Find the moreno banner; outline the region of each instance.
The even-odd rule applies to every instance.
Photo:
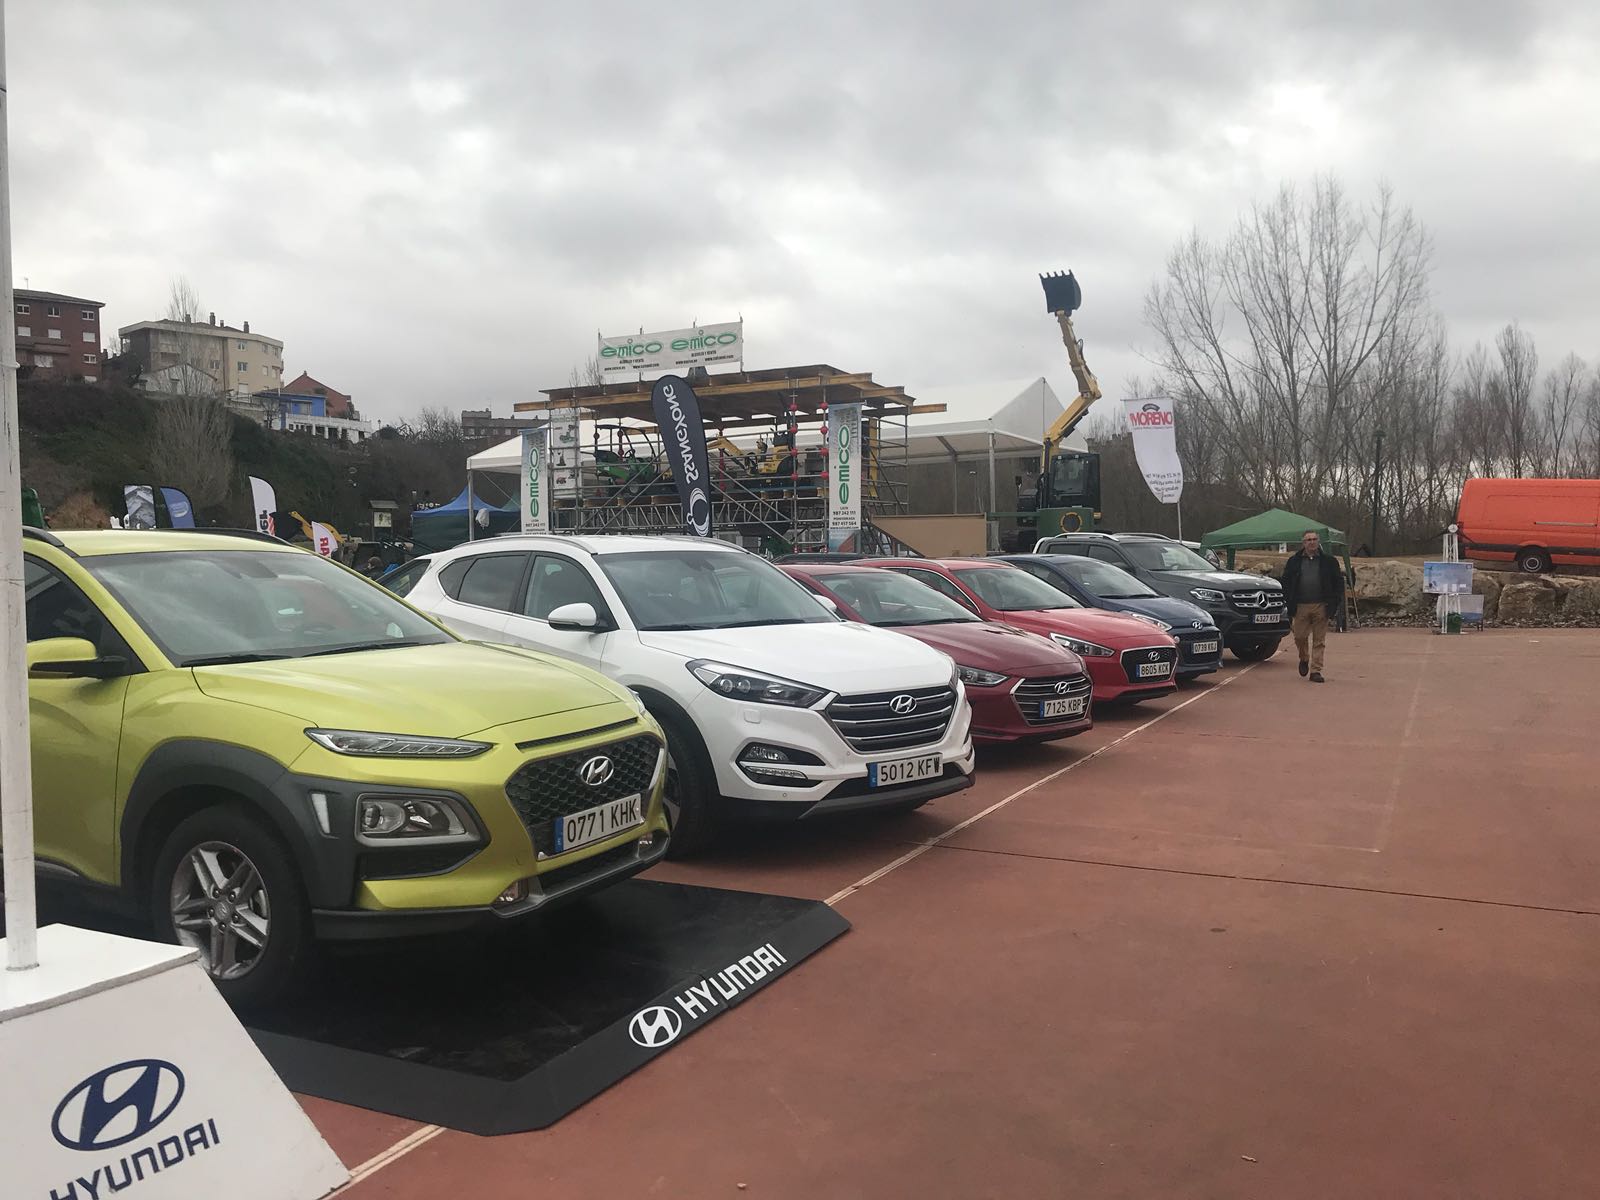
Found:
[[[684,379],[674,375],[667,375],[656,381],[652,390],[652,402],[654,417],[663,439],[666,455],[680,499],[684,522],[688,532],[701,537],[711,537],[713,519],[705,432],[697,397]]]
[[[163,485],[160,490],[172,527],[177,528],[194,528],[196,524],[192,504],[186,494],[178,488]]]
[[[619,337],[600,336],[598,352],[602,373],[607,376],[682,370],[690,367],[742,361],[745,356],[741,321]]]
[[[828,510],[828,547],[830,551],[847,551],[857,549],[855,543],[861,529],[861,508],[860,477],[863,465],[859,457],[862,409],[860,404],[842,404],[829,407]]]
[[[324,557],[331,557],[339,546],[339,539],[328,526],[319,522],[313,521],[311,525],[313,547],[318,554]]]
[[[256,515],[256,526],[258,531],[276,536],[275,517],[277,506],[275,491],[271,485],[259,477],[249,476],[248,480],[251,490],[253,507]]]
[[[1171,397],[1124,400],[1126,427],[1130,431],[1138,465],[1153,495],[1161,503],[1176,504],[1181,497],[1184,481],[1183,469],[1176,446],[1174,409]]]
[[[520,532],[527,534],[541,534],[550,532],[550,484],[548,467],[549,425],[543,424],[522,430],[521,489],[520,509],[521,515]]]
[[[124,527],[136,529],[153,529],[157,527],[153,487],[149,485],[129,485],[124,487],[125,509]]]

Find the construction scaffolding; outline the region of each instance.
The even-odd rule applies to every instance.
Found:
[[[826,550],[829,410],[843,404],[862,405],[862,533],[858,550],[889,553],[892,539],[873,525],[873,517],[907,512],[908,423],[913,415],[942,412],[944,405],[917,405],[902,387],[885,387],[865,375],[816,366],[722,374],[689,380],[700,403],[713,486],[713,535],[759,551],[781,553]],[[544,400],[517,403],[516,412],[548,414],[552,435],[552,530],[571,534],[680,532],[684,525],[670,464],[653,418],[650,381],[642,381],[547,389]]]

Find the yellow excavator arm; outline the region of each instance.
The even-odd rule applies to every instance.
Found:
[[[1047,470],[1050,454],[1081,422],[1091,406],[1102,394],[1096,378],[1089,369],[1082,353],[1082,347],[1074,332],[1070,312],[1058,310],[1055,314],[1059,324],[1079,393],[1044,434],[1040,470]]]

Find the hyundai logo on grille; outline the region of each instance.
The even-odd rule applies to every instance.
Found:
[[[1162,652],[1158,649],[1153,649],[1148,652],[1147,657],[1149,660],[1154,661],[1159,660],[1162,656]]]
[[[916,706],[916,699],[910,694],[901,694],[894,697],[889,704],[890,710],[893,714],[903,716],[912,713]]]
[[[1205,628],[1206,622],[1196,619],[1191,622],[1192,628],[1197,630]]]
[[[1055,690],[1058,694],[1064,694],[1068,692],[1071,685],[1069,680],[1061,680],[1056,683]]]
[[[589,787],[600,787],[611,781],[615,773],[615,767],[612,759],[604,755],[598,755],[583,762],[578,769],[579,779]]]
[[[144,1136],[163,1122],[177,1106],[186,1088],[183,1073],[171,1063],[153,1059],[138,1059],[110,1066],[82,1081],[59,1103],[52,1118],[52,1130],[57,1141],[67,1148],[84,1152],[112,1149]]]
[[[682,1018],[677,1012],[667,1007],[654,1006],[637,1012],[629,1024],[629,1037],[638,1045],[645,1048],[659,1048],[671,1043],[682,1031]]]

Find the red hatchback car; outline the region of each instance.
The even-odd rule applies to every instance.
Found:
[[[1048,637],[1080,655],[1093,682],[1094,702],[1142,700],[1175,691],[1176,641],[1153,624],[1136,617],[1084,607],[1040,579],[1010,564],[982,559],[864,559],[855,566],[878,566],[900,572],[941,592],[985,620],[1006,624]]]
[[[1091,682],[1078,655],[1058,644],[1005,625],[983,621],[944,595],[891,571],[848,564],[809,564],[780,567],[809,590],[832,601],[846,619],[898,631],[949,655],[956,662],[973,714],[972,737],[983,742],[1043,741],[1071,736],[1091,729]]]

